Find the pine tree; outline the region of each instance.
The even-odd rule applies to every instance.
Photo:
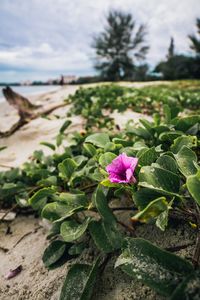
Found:
[[[190,35],[188,36],[191,42],[190,48],[195,52],[198,57],[200,54],[200,18],[197,18],[196,20],[197,32],[199,36],[199,38],[195,35]]]
[[[131,79],[133,75],[134,71],[135,64],[135,60],[142,60],[144,59],[149,48],[145,43],[146,29],[144,25],[140,25],[135,31],[135,22],[131,14],[118,11],[110,11],[107,16],[106,21],[107,24],[103,31],[98,36],[94,38],[92,46],[95,50],[96,54],[96,60],[95,67],[100,73],[102,78],[108,80],[112,80],[112,81],[124,79]]]

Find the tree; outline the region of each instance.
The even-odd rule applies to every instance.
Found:
[[[200,78],[200,67],[199,69],[200,58],[196,57],[190,57],[183,55],[175,55],[166,61],[160,62],[156,67],[154,71],[154,72],[158,72],[163,74],[163,79],[169,80],[182,79],[191,79]]]
[[[168,49],[167,59],[169,59],[171,58],[175,55],[175,51],[174,40],[172,36],[170,40],[170,45]]]
[[[95,67],[100,73],[102,78],[108,80],[114,81],[124,79],[131,79],[133,76],[135,65],[135,60],[142,60],[144,59],[149,48],[145,43],[146,29],[144,25],[140,25],[135,31],[135,22],[132,17],[131,13],[125,13],[118,11],[113,10],[109,12],[106,19],[106,26],[103,31],[98,36],[94,38],[92,46],[96,52],[96,60]]]
[[[188,36],[191,42],[190,48],[195,52],[198,57],[200,54],[200,18],[197,18],[196,20],[197,32],[199,36],[199,37],[198,39],[196,35],[190,35]]]

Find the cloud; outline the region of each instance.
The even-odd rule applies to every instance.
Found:
[[[176,51],[179,53],[189,53],[189,42],[186,36],[195,30],[194,25],[200,6],[199,0],[184,0],[180,1],[172,0],[165,0],[161,1],[157,0],[123,0],[99,0],[95,1],[91,0],[42,0],[14,0],[1,0],[0,13],[1,24],[0,29],[0,81],[6,79],[13,80],[18,73],[18,78],[28,79],[34,76],[38,79],[39,74],[49,77],[58,75],[62,73],[68,74],[87,75],[93,73],[92,64],[92,58],[94,54],[91,48],[92,35],[101,31],[105,21],[105,16],[108,10],[112,8],[118,8],[132,13],[138,24],[143,23],[147,24],[149,32],[148,39],[151,46],[147,59],[152,66],[165,57],[171,36],[175,38]]]

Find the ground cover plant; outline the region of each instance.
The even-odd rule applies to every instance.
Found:
[[[52,223],[52,227],[48,237],[50,246],[44,251],[43,260],[46,267],[50,269],[58,267],[72,258],[80,256],[83,251],[89,247],[93,248],[95,252],[95,258],[92,264],[86,264],[74,263],[69,269],[61,291],[60,299],[91,299],[94,288],[99,288],[94,284],[103,271],[108,260],[112,257],[116,257],[115,268],[119,268],[128,275],[140,281],[165,297],[172,299],[199,299],[200,292],[199,287],[200,277],[199,268],[200,246],[200,216],[199,212],[200,198],[200,168],[199,164],[200,154],[200,116],[194,111],[187,115],[179,116],[179,110],[186,106],[186,96],[182,103],[177,99],[172,106],[163,104],[161,113],[154,114],[151,122],[141,118],[140,125],[136,126],[133,121],[128,122],[126,128],[122,130],[114,129],[110,132],[102,125],[104,121],[102,115],[92,112],[95,119],[100,119],[98,127],[95,122],[89,124],[100,128],[94,133],[89,125],[87,131],[70,134],[66,133],[71,121],[66,120],[59,132],[55,144],[43,142],[43,145],[52,148],[52,155],[46,157],[40,150],[34,153],[31,161],[24,164],[23,168],[15,169],[0,173],[0,206],[7,207],[15,205],[15,209],[26,210],[32,208],[35,213]],[[144,223],[154,224],[164,233],[168,226],[168,221],[173,217],[183,218],[184,222],[189,223],[197,234],[197,239],[192,262],[156,246],[148,241],[136,236],[136,228]],[[95,93],[102,93],[98,105],[108,109],[113,109],[112,99],[123,96],[121,87],[113,86],[97,88]],[[77,92],[78,99],[72,97],[74,104],[73,112],[83,114],[81,110],[77,111],[81,94],[91,97],[92,89]],[[127,212],[127,216],[121,220],[119,211]],[[83,95],[83,106],[89,103]],[[151,105],[151,112],[156,111],[156,106]],[[161,106],[158,97],[155,103]],[[64,146],[64,140],[68,142],[68,147]],[[95,108],[90,104],[88,111]],[[199,107],[195,101],[194,110]],[[168,100],[171,104],[171,93]],[[107,106],[103,106],[103,98]],[[62,152],[56,151],[64,147]],[[157,95],[158,89],[153,94]]]
[[[71,110],[71,114],[82,115],[86,120],[86,129],[91,127],[91,126],[99,128],[113,126],[112,120],[108,115],[108,110],[112,113],[115,109],[119,112],[123,112],[128,109],[138,112],[141,112],[150,115],[154,113],[163,113],[163,104],[171,105],[175,106],[181,110],[185,109],[195,110],[199,110],[200,104],[200,89],[198,81],[176,81],[169,86],[165,85],[152,86],[144,87],[141,89],[121,86],[112,84],[113,85],[103,85],[86,89],[85,88],[81,88],[66,101],[74,105]]]

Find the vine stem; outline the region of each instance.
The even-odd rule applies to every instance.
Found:
[[[195,251],[194,252],[193,259],[192,259],[194,267],[197,268],[199,264],[200,254],[200,209],[198,205],[196,203],[196,212],[197,210],[196,216],[198,228],[197,236],[196,241]]]
[[[19,204],[15,204],[14,206],[7,211],[5,213],[0,220],[1,221],[3,221],[9,213],[13,211],[18,205]]]

